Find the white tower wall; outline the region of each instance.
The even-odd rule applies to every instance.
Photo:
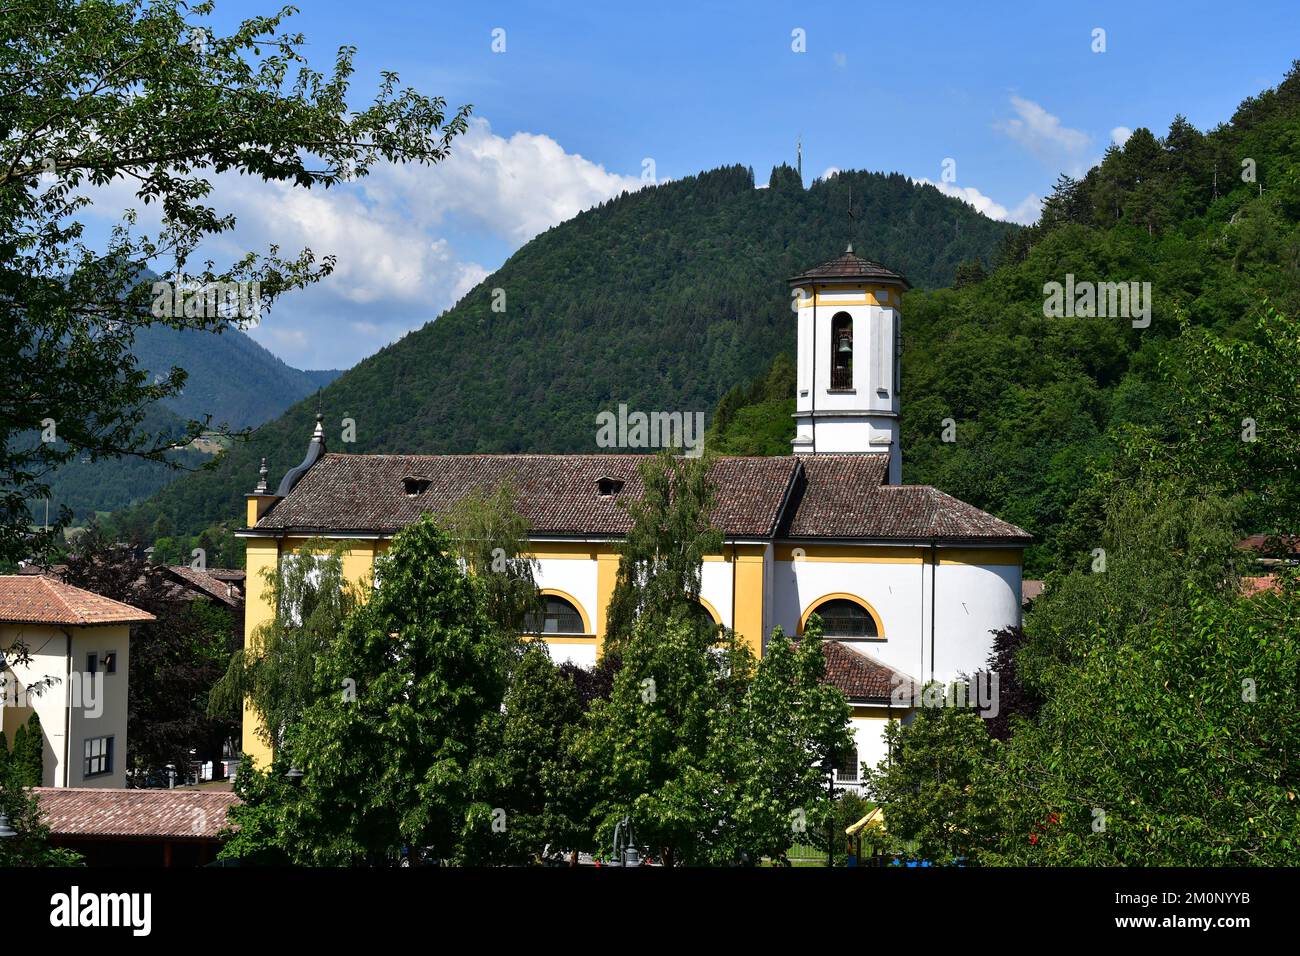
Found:
[[[796,435],[793,446],[795,453],[874,453],[890,455],[889,482],[901,482],[901,450],[899,446],[899,395],[898,395],[901,288],[869,282],[819,281],[799,285],[797,346]],[[851,319],[853,354],[849,387],[832,388],[835,322],[842,313]]]

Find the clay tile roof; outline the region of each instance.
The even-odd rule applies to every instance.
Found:
[[[1021,588],[1022,594],[1022,605],[1027,606],[1043,594],[1045,588],[1045,583],[1043,580],[1029,579],[1023,579]]]
[[[822,682],[837,687],[851,700],[889,701],[898,687],[903,687],[911,700],[911,687],[915,683],[912,678],[856,651],[839,641],[825,640],[822,646],[827,668]]]
[[[168,566],[167,570],[193,588],[206,594],[230,606],[238,606],[240,602],[238,595],[230,593],[227,581],[243,579],[225,578],[218,575],[216,570],[201,570],[184,565],[179,566]]]
[[[1276,575],[1270,575],[1243,577],[1241,581],[1241,589],[1243,594],[1248,597],[1253,597],[1262,593],[1281,593],[1281,587]]]
[[[183,839],[213,839],[227,824],[227,810],[239,800],[232,791],[220,791],[34,787],[45,822],[55,836],[116,837],[145,837]]]
[[[78,626],[146,622],[155,620],[153,615],[134,607],[44,576],[15,575],[0,577],[0,623],[34,623]]]
[[[649,456],[637,455],[361,455],[327,454],[255,525],[259,529],[395,532],[425,513],[444,514],[471,490],[490,491],[507,479],[516,490],[516,504],[534,534],[624,535],[631,527],[631,518],[618,499],[643,495],[643,485],[637,465]],[[728,535],[763,537],[773,535],[798,466],[792,457],[718,458],[711,474],[718,488],[713,524]],[[407,495],[402,478],[414,474],[425,476],[430,484],[416,495]],[[598,494],[598,482],[604,477],[623,481],[623,490],[616,496]]]
[[[861,257],[849,251],[835,258],[805,271],[789,280],[790,284],[800,284],[812,281],[839,279],[866,280],[883,284],[897,284],[910,289],[910,284],[904,276],[878,263]]]
[[[804,471],[784,533],[791,537],[926,539],[930,538],[998,541],[1027,544],[1033,537],[1021,529],[929,486],[884,484],[888,465],[887,455],[818,454],[799,457]]]

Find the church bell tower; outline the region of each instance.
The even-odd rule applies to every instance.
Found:
[[[910,286],[904,276],[854,254],[851,244],[843,255],[790,279],[793,308],[797,314],[796,438],[792,441],[794,454],[839,453],[883,454],[889,456],[888,482],[901,484],[901,450],[899,446],[900,312],[901,296]]]

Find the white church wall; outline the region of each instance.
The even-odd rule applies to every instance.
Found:
[[[934,676],[940,680],[951,680],[963,673],[970,674],[985,667],[993,642],[992,632],[1021,622],[1021,569],[1019,565],[944,564],[939,565],[937,589]]]
[[[597,608],[597,562],[588,557],[576,558],[542,558],[538,561],[537,584],[543,590],[552,589],[568,595],[580,605],[579,609],[594,630]]]
[[[588,557],[538,558],[537,583],[539,588],[561,592],[577,603],[580,611],[591,629],[595,628],[597,605],[597,562]],[[581,667],[590,668],[595,665],[597,657],[596,641],[576,639],[571,637],[557,637],[547,640],[550,656],[557,665],[569,661]]]
[[[809,559],[775,561],[772,588],[772,626],[779,625],[789,634],[796,634],[805,612],[827,594],[850,594],[871,605],[881,620],[884,640],[854,641],[853,649],[903,673],[922,680],[947,680],[984,668],[993,642],[992,632],[1021,622],[1020,586],[1021,570],[1019,564],[991,564],[943,563],[941,548],[934,610],[936,621],[931,662],[931,564],[917,561],[890,563],[880,560],[840,561]]]
[[[896,712],[886,715],[885,709],[867,708],[854,708],[851,720],[851,730],[855,740],[860,768],[859,773],[859,780],[864,779],[866,770],[876,768],[887,756],[885,733],[890,720],[910,721],[912,712]]]
[[[548,640],[547,644],[551,658],[555,664],[559,665],[567,661],[586,669],[590,669],[595,666],[597,659],[596,642],[569,642],[561,640]]]
[[[704,561],[702,566],[700,595],[713,609],[721,619],[722,626],[729,628],[733,626],[732,612],[733,608],[733,564],[728,561]]]
[[[804,612],[825,595],[839,593],[853,594],[874,608],[881,620],[884,640],[852,642],[856,650],[910,676],[921,677],[923,672],[921,633],[928,624],[927,586],[922,576],[928,577],[928,567],[920,563],[885,563],[877,561],[835,561],[803,559],[776,561],[773,578],[773,624],[781,626],[787,634],[797,635]]]

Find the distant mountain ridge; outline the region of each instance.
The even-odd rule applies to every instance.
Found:
[[[292,368],[238,329],[228,328],[221,335],[152,325],[137,332],[133,351],[140,366],[158,377],[168,374],[174,365],[189,373],[183,392],[150,409],[142,430],[181,436],[187,420],[210,421],[213,428],[226,424],[233,430],[251,429],[273,418],[304,397],[312,395],[342,374],[339,370],[304,371]],[[78,524],[94,513],[113,511],[139,502],[186,474],[155,462],[124,458],[94,462],[73,461],[58,470],[51,480],[50,515],[57,515],[60,505],[70,507]],[[198,451],[188,451],[177,457],[189,469],[197,468],[210,458]],[[32,503],[33,519],[45,521],[45,501]]]
[[[327,446],[336,451],[428,453],[517,452],[595,452],[595,414],[623,403],[643,410],[708,411],[728,389],[763,370],[777,351],[793,349],[794,328],[787,277],[842,253],[850,240],[859,253],[904,273],[916,287],[950,284],[959,265],[978,259],[990,262],[1016,226],[987,219],[965,203],[897,174],[845,172],[805,188],[793,168],[776,167],[766,188],[757,188],[751,170],[733,165],[617,197],[537,236],[442,316],[369,357],[328,385],[323,391]],[[213,522],[241,523],[241,496],[250,490],[263,455],[276,478],[300,460],[314,423],[315,401],[300,403],[227,452],[217,468],[179,480],[145,505],[120,517],[125,530],[143,538],[160,516],[182,533],[195,534]],[[355,443],[343,444],[342,418],[355,420]],[[848,228],[851,191],[857,226]]]
[[[141,330],[136,336],[134,352],[140,365],[156,375],[166,375],[174,365],[185,369],[189,376],[181,394],[165,400],[163,406],[184,420],[201,420],[210,415],[213,426],[225,423],[236,429],[255,427],[273,418],[295,402],[325,386],[342,374],[341,370],[304,371],[289,366],[242,331],[230,328],[218,335],[200,331],[156,325]]]

